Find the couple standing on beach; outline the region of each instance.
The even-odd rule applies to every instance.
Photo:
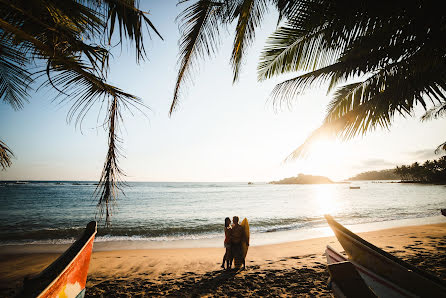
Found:
[[[226,269],[231,269],[233,259],[241,260],[243,265],[243,269],[245,269],[245,257],[243,254],[242,243],[246,243],[247,246],[249,246],[249,242],[244,231],[243,227],[239,224],[239,220],[238,216],[234,216],[232,225],[229,217],[225,218],[225,229],[224,227],[225,235],[224,246],[226,250],[221,267],[225,269],[225,260],[226,262]]]

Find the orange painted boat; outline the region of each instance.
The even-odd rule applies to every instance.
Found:
[[[40,273],[33,277],[25,279],[23,289],[19,297],[67,297],[77,298],[84,297],[85,293],[85,288],[90,260],[93,246],[94,239],[96,234],[96,222],[92,221],[87,226],[82,236],[75,242],[56,260]]]

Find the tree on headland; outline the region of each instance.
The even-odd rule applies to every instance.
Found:
[[[122,120],[122,111],[133,106],[140,107],[144,106],[140,98],[106,82],[109,69],[110,52],[115,43],[121,43],[126,40],[131,44],[135,51],[137,64],[147,57],[144,47],[144,32],[152,31],[161,36],[148,17],[148,13],[139,9],[138,0],[45,0],[0,0],[0,99],[16,110],[22,109],[28,98],[30,90],[44,86],[51,88],[57,92],[57,100],[72,103],[66,121],[79,124],[94,105],[107,107],[106,114],[103,126],[108,129],[108,149],[101,176],[96,192],[99,198],[98,204],[100,216],[105,213],[106,223],[110,220],[112,203],[120,189],[120,178],[123,173],[118,165],[119,151],[119,126]],[[10,166],[13,153],[4,142],[0,141],[0,167],[4,169]]]
[[[179,17],[182,23],[182,36],[180,42],[179,71],[170,112],[175,110],[179,100],[180,92],[185,80],[189,79],[198,61],[214,54],[219,44],[220,31],[232,23],[236,23],[234,42],[231,58],[234,83],[238,79],[243,59],[255,36],[255,32],[270,8],[275,7],[279,12],[278,27],[267,41],[258,66],[258,79],[263,80],[286,73],[301,71],[307,72],[280,83],[273,90],[271,96],[276,105],[289,105],[310,87],[328,84],[328,93],[332,93],[326,116],[320,128],[316,129],[288,158],[297,158],[305,155],[314,141],[329,136],[335,136],[345,140],[367,133],[377,128],[390,128],[395,115],[412,116],[416,106],[422,106],[426,112],[422,121],[446,116],[446,25],[446,16],[435,2],[415,0],[409,1],[389,1],[268,0],[197,0],[187,7]],[[446,150],[446,142],[438,146],[437,150]]]

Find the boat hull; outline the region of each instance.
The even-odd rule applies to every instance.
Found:
[[[374,273],[378,276],[390,281],[406,291],[416,296],[425,297],[446,297],[446,284],[438,278],[411,265],[371,244],[350,231],[338,223],[330,216],[326,214],[326,218],[341,245],[347,254],[350,260],[360,265]]]
[[[415,297],[417,296],[410,293],[399,287],[390,281],[376,274],[364,267],[353,261],[350,261],[355,267],[358,272],[361,276],[364,281],[373,291],[378,297],[398,298],[403,297]],[[347,258],[346,258],[331,247],[327,246],[325,253],[326,255],[328,265],[347,261]]]
[[[84,297],[88,270],[92,252],[94,239],[96,234],[96,222],[90,222],[87,227],[83,235],[74,243],[55,261],[39,274],[31,278],[25,279],[24,283],[24,287],[22,291],[19,295],[21,297],[37,297],[41,298],[52,297],[66,297],[75,298]]]

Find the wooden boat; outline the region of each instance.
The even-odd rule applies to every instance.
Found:
[[[441,209],[441,214],[444,216],[446,216],[446,209]]]
[[[401,296],[438,297],[446,297],[446,282],[433,275],[411,265],[366,241],[347,229],[337,222],[329,215],[324,216],[347,254],[350,262],[359,265],[383,280],[395,285],[399,288],[403,290],[406,295],[401,294]]]
[[[387,297],[391,298],[404,297],[417,297],[388,280],[378,275],[364,267],[353,261],[348,262],[347,258],[335,250],[331,246],[327,246],[325,253],[331,278],[335,285],[332,285],[332,290],[336,297],[367,297],[374,296],[363,289],[365,287],[360,283],[365,283],[366,286],[370,288],[374,295],[380,297]],[[350,274],[340,273],[333,268],[332,266],[343,264],[347,262],[354,266],[361,279],[359,280]],[[360,288],[362,293],[358,295],[349,295],[348,291],[358,291],[358,287]],[[342,282],[347,283],[342,286]],[[341,283],[337,281],[341,279]]]
[[[85,288],[87,276],[94,240],[96,233],[96,222],[92,221],[87,226],[82,236],[75,242],[56,260],[40,273],[36,276],[24,279],[24,285],[19,297],[67,297],[80,298],[85,296]]]
[[[352,263],[347,261],[340,262],[328,263],[328,271],[330,275],[329,282],[329,286],[333,293],[336,298],[353,297],[376,298],[377,296],[370,288],[365,282]]]

